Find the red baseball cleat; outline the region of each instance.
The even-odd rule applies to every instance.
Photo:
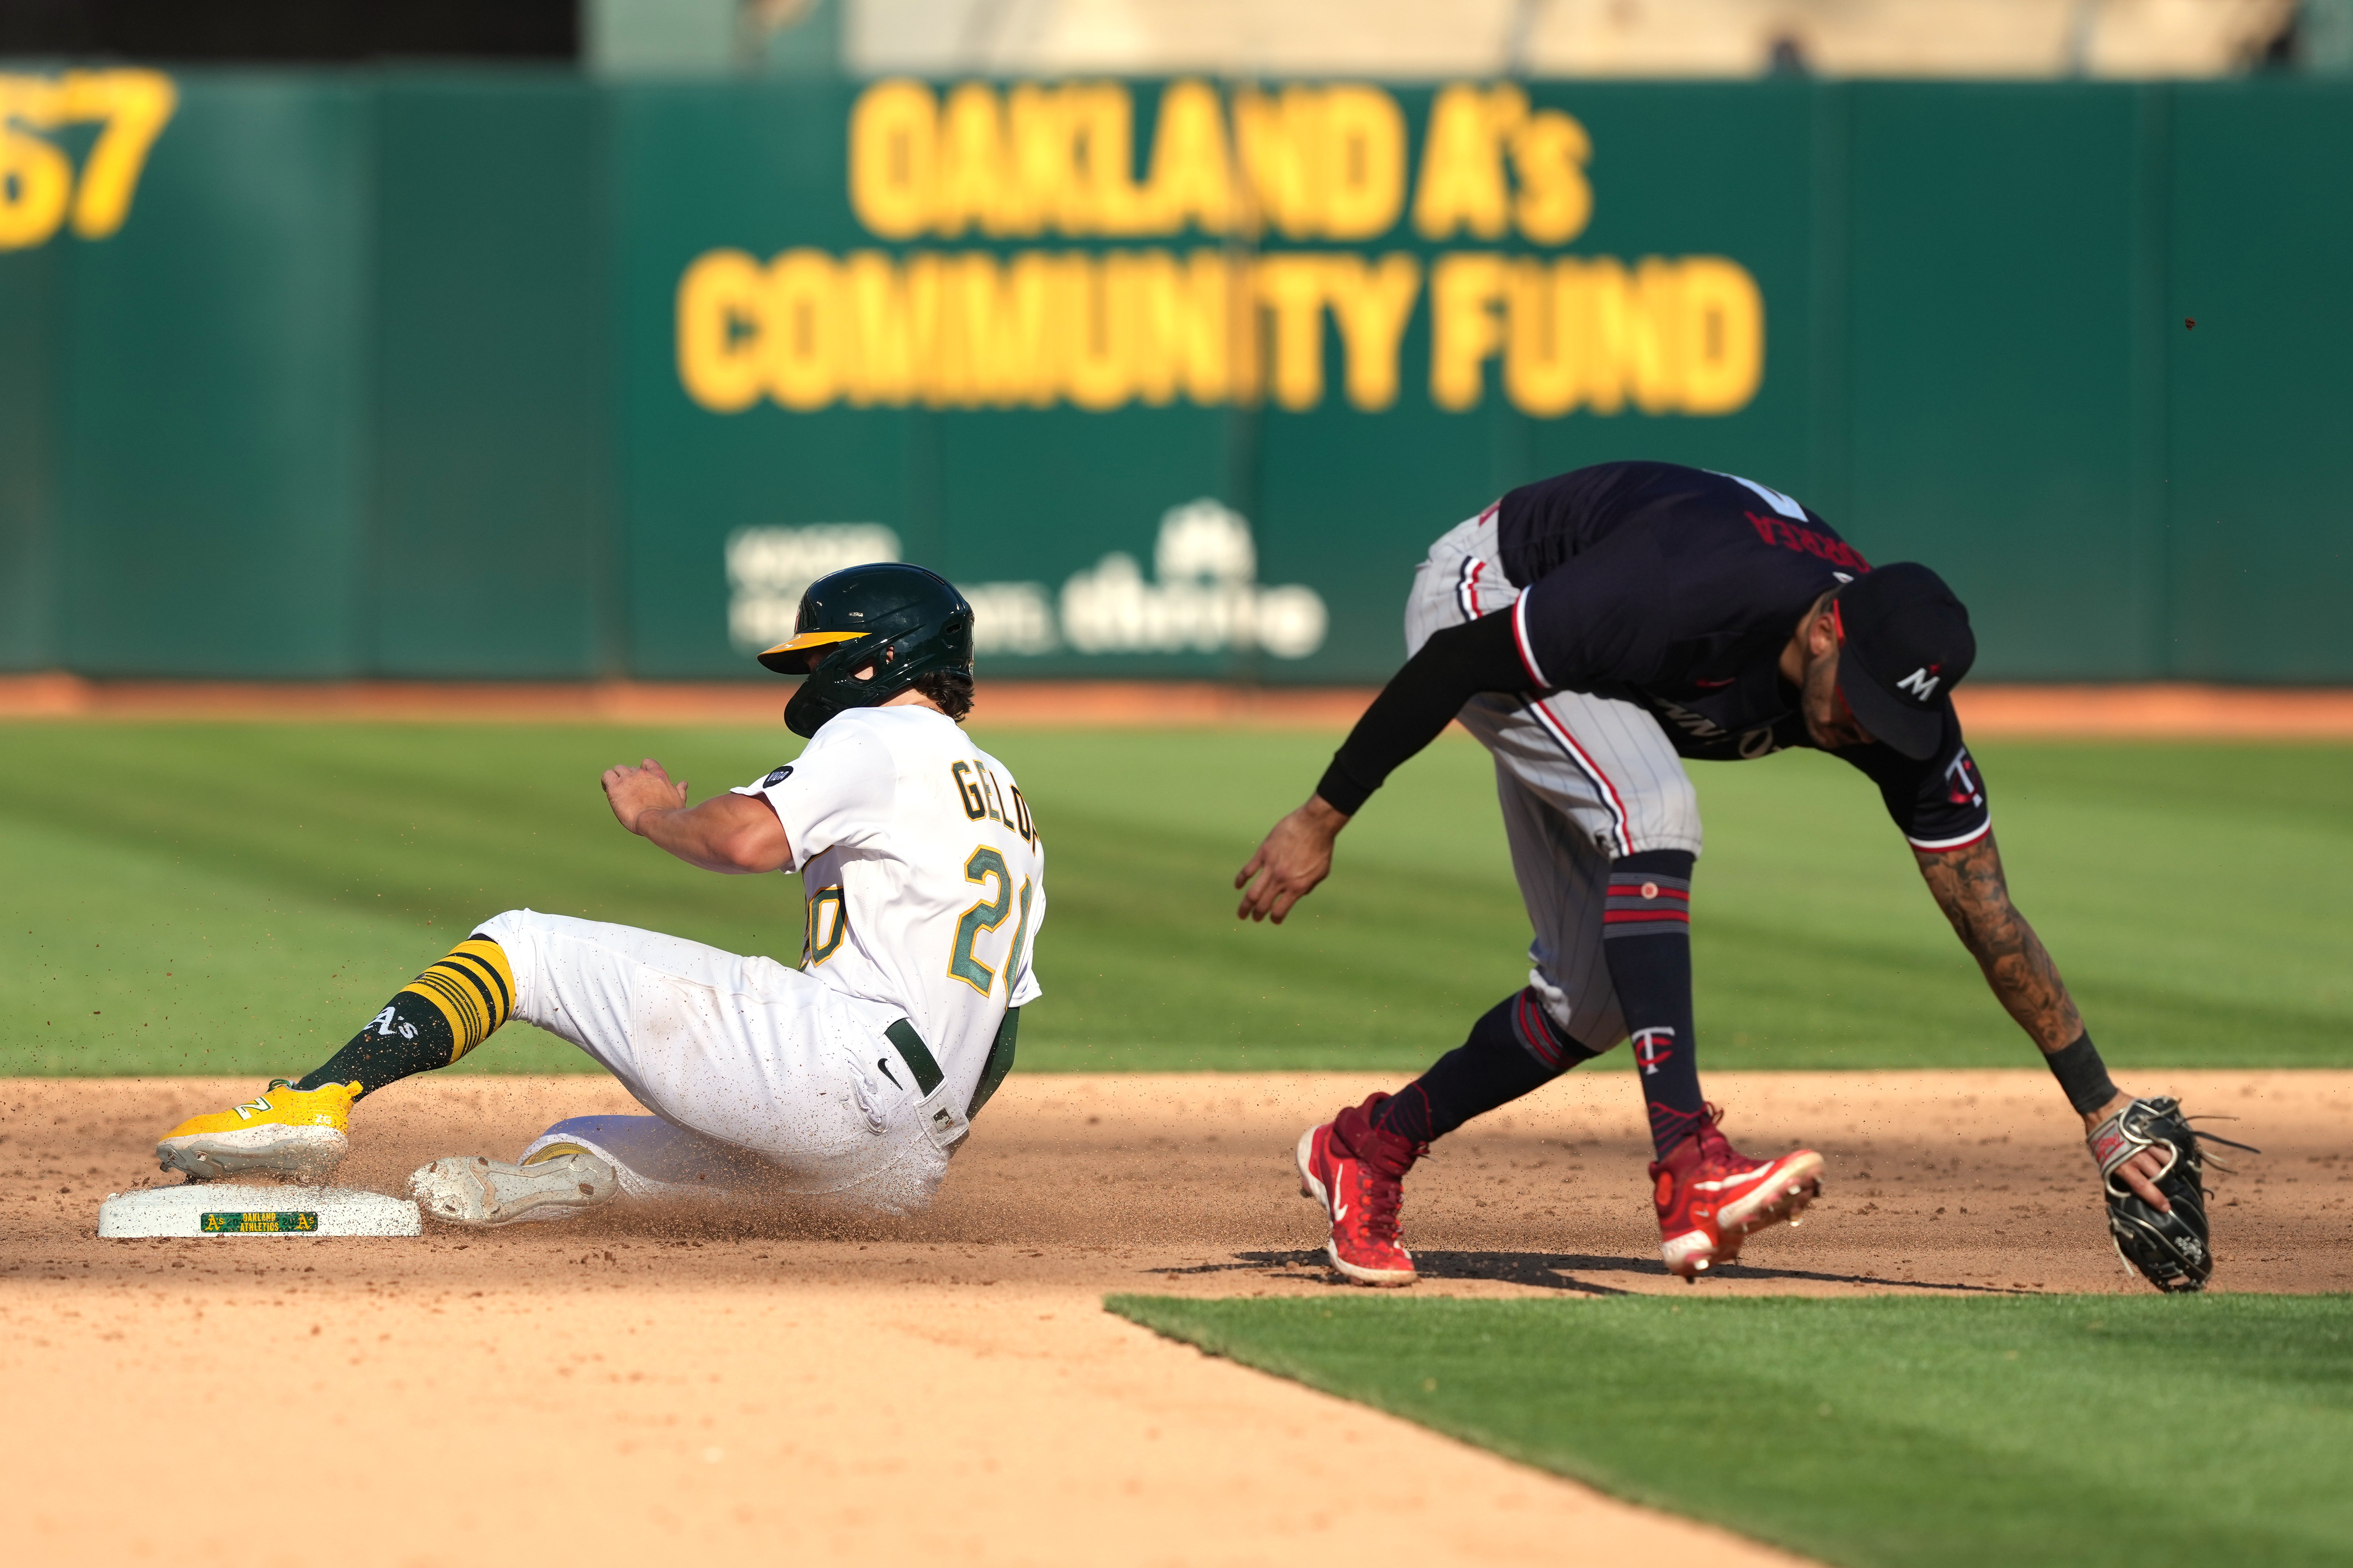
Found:
[[[1371,1287],[1409,1286],[1418,1278],[1411,1255],[1398,1239],[1402,1177],[1427,1148],[1373,1126],[1370,1114],[1389,1096],[1378,1093],[1302,1134],[1295,1152],[1302,1194],[1324,1206],[1332,1226],[1326,1250],[1333,1267],[1351,1281]]]
[[[1811,1150],[1798,1150],[1772,1161],[1754,1161],[1734,1150],[1718,1129],[1722,1112],[1711,1104],[1699,1131],[1650,1167],[1662,1234],[1662,1254],[1670,1271],[1688,1280],[1737,1257],[1743,1242],[1751,1233],[1783,1220],[1795,1226],[1805,1206],[1820,1194],[1823,1159]]]

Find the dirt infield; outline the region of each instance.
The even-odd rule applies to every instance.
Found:
[[[778,719],[782,689],[756,682],[639,683],[92,681],[65,673],[0,676],[0,717],[418,721],[564,721],[633,723],[767,723]],[[2173,683],[2106,686],[1977,686],[1959,689],[1955,698],[1971,734],[1980,737],[2302,740],[2353,740],[2353,690],[2246,689]],[[1256,688],[1198,681],[982,682],[975,715],[979,723],[1039,727],[1234,726],[1346,728],[1374,695],[1370,688]]]
[[[1100,1311],[1105,1291],[1240,1294],[1327,1291],[1315,1212],[1294,1195],[1287,1151],[1301,1126],[1388,1079],[1328,1076],[1089,1078],[1017,1075],[984,1119],[934,1211],[901,1221],[796,1209],[611,1209],[565,1225],[409,1240],[96,1241],[97,1201],[154,1176],[147,1152],[159,1129],[251,1090],[245,1080],[0,1081],[0,1366],[12,1412],[0,1449],[17,1492],[18,1541],[40,1562],[97,1564],[194,1554],[261,1564],[308,1561],[319,1542],[359,1564],[702,1555],[713,1562],[1256,1563],[1359,1547],[1366,1500],[1430,1563],[1547,1560],[1574,1541],[1580,1561],[1652,1563],[1699,1549],[1725,1563],[1778,1562],[1772,1554],[1474,1452],[1392,1419],[1207,1359]],[[1707,1291],[2136,1290],[2106,1247],[2076,1133],[2044,1074],[2021,1073],[1715,1076],[1737,1142],[1766,1149],[1802,1136],[1829,1158],[1829,1192],[1802,1229],[1771,1232]],[[1584,1298],[1684,1289],[1657,1263],[1637,1097],[1608,1072],[1581,1074],[1454,1137],[1411,1181],[1407,1225],[1437,1293]],[[2353,1289],[2353,1071],[2152,1077],[2268,1151],[2220,1184],[2220,1289],[2303,1291]],[[361,1109],[342,1182],[395,1192],[416,1163],[450,1152],[511,1152],[550,1119],[625,1106],[609,1079],[472,1078],[417,1080]]]

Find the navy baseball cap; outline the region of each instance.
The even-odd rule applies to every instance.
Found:
[[[1938,575],[1922,563],[1898,563],[1875,569],[1841,587],[1831,603],[1841,645],[1837,684],[1851,710],[1871,734],[1910,758],[1926,759],[1935,752],[1943,735],[1953,687],[1968,674],[1977,650],[1966,608]]]

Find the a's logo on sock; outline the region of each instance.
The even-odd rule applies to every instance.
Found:
[[[417,1035],[416,1026],[397,1019],[396,1006],[388,1005],[372,1020],[368,1027],[381,1037],[388,1037],[396,1033],[405,1039],[414,1040]]]
[[[1676,1034],[1672,1027],[1644,1028],[1635,1033],[1632,1037],[1634,1054],[1645,1077],[1657,1075],[1661,1065],[1672,1056],[1672,1044]]]

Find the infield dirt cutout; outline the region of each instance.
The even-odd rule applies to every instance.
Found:
[[[0,1357],[16,1554],[38,1563],[469,1563],[501,1561],[1244,1563],[1400,1550],[1418,1562],[1788,1562],[1777,1553],[1498,1459],[1399,1421],[1168,1343],[1100,1310],[1108,1291],[1237,1295],[1329,1291],[1316,1211],[1296,1197],[1289,1151],[1300,1130],[1395,1076],[1016,1076],[982,1118],[936,1208],[906,1220],[849,1216],[819,1208],[616,1208],[565,1224],[380,1242],[260,1237],[122,1242],[94,1237],[100,1199],[153,1180],[152,1142],[177,1120],[249,1094],[249,1080],[0,1081]],[[2042,1072],[1713,1075],[1735,1143],[1755,1152],[1807,1142],[1828,1158],[1827,1192],[1800,1229],[1767,1232],[1725,1276],[1686,1288],[1658,1264],[1639,1100],[1620,1070],[1584,1071],[1448,1139],[1409,1182],[1405,1232],[1427,1272],[1416,1293],[1585,1298],[1617,1292],[2142,1291],[2109,1251],[2079,1130]],[[2353,1289],[2353,1072],[2125,1074],[2140,1092],[2173,1092],[2264,1152],[2216,1180],[2217,1289]],[[609,1079],[469,1077],[412,1080],[360,1107],[340,1183],[396,1193],[414,1166],[447,1152],[512,1153],[550,1120],[628,1105]]]

